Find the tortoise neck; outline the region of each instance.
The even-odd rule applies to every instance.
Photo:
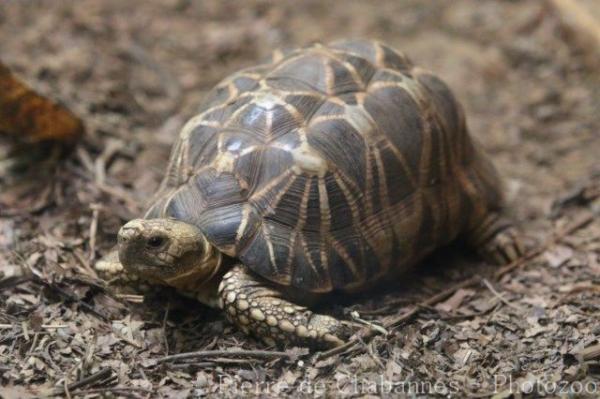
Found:
[[[176,275],[171,278],[165,279],[165,283],[179,290],[194,292],[202,292],[208,284],[221,272],[223,261],[223,256],[219,251],[211,247],[209,256],[205,256],[198,260],[197,264],[190,268],[187,272]]]

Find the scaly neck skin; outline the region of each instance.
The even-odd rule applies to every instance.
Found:
[[[204,257],[198,266],[192,268],[186,272],[170,278],[165,278],[164,283],[175,288],[186,295],[194,298],[208,306],[217,307],[217,291],[220,278],[217,277],[222,275],[222,265],[223,257],[219,251],[215,251],[211,256]]]

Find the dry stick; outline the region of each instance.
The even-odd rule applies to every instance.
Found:
[[[475,285],[480,282],[481,278],[477,276],[474,276],[436,294],[429,298],[417,304],[413,308],[401,315],[393,318],[384,324],[385,328],[395,327],[411,318],[423,309],[430,307],[446,299],[455,293],[457,290]]]
[[[170,309],[171,303],[172,302],[168,301],[162,323],[162,332],[164,343],[165,352],[165,356],[169,356],[169,346],[167,334],[167,322]]]
[[[96,253],[96,238],[98,226],[99,213],[101,208],[99,204],[91,204],[90,207],[92,211],[92,219],[90,224],[89,233],[90,238],[89,241],[89,248],[88,261],[91,262],[95,259]]]
[[[66,385],[66,387],[61,389],[57,389],[54,393],[54,395],[60,395],[69,391],[71,391],[82,387],[88,385],[101,381],[105,380],[111,376],[112,372],[112,368],[104,368],[95,373],[92,374],[78,381],[71,384]]]
[[[584,227],[593,221],[595,215],[591,214],[585,214],[578,218],[571,224],[551,236],[541,245],[531,251],[527,254],[511,263],[501,268],[494,274],[494,278],[498,280],[499,279],[506,274],[516,269],[524,266],[526,262],[542,254],[553,245],[557,243],[567,236]]]
[[[392,318],[384,323],[383,324],[384,328],[388,328],[395,327],[413,317],[423,309],[433,305],[449,297],[459,289],[468,287],[476,284],[480,281],[480,277],[471,277],[471,278],[455,285],[413,306],[412,308],[398,316]],[[317,360],[322,360],[349,350],[358,344],[363,340],[370,338],[378,332],[373,329],[368,329],[363,334],[361,338],[354,338],[342,345],[317,354]]]
[[[113,393],[123,394],[127,392],[140,392],[148,394],[155,394],[156,392],[140,387],[107,387],[103,388],[91,389],[79,391],[72,393],[73,396],[78,396],[94,394]]]
[[[600,358],[600,344],[597,344],[586,348],[579,352],[579,353],[584,361],[592,360]]]
[[[540,246],[498,270],[494,275],[495,280],[499,279],[506,274],[516,269],[524,266],[530,260],[544,253],[547,249],[567,236],[588,224],[594,219],[594,215],[587,214],[582,217],[580,217],[573,223],[551,236]],[[403,314],[395,317],[383,324],[384,328],[395,327],[417,315],[423,309],[434,305],[444,300],[452,295],[460,289],[474,286],[482,281],[481,276],[474,276],[449,288],[417,304]],[[323,360],[330,357],[347,351],[359,344],[361,340],[370,338],[376,334],[376,330],[370,329],[365,332],[361,339],[355,338],[350,340],[342,345],[320,353],[317,356],[317,360]]]
[[[483,278],[482,282],[495,297],[501,302],[507,306],[521,312],[523,311],[523,309],[511,303],[499,293],[487,279]]]
[[[21,284],[28,282],[32,280],[31,276],[12,276],[4,279],[0,280],[0,291],[5,289],[12,288]]]
[[[56,329],[69,327],[69,325],[65,324],[44,324],[40,326],[40,328],[45,329]],[[12,329],[16,327],[20,327],[20,325],[18,324],[6,324],[2,323],[1,325],[0,323],[0,330]],[[40,331],[36,331],[37,334]]]
[[[186,359],[195,358],[224,357],[248,357],[264,359],[279,358],[291,358],[296,356],[285,352],[278,351],[256,350],[208,350],[204,351],[200,351],[183,353],[166,356],[157,360],[157,363],[161,363]]]

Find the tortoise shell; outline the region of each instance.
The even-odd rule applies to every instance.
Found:
[[[325,45],[315,45],[284,54],[276,53],[271,61],[233,74],[217,85],[208,96],[200,112],[184,126],[173,149],[167,174],[146,218],[171,217],[197,225],[213,245],[226,255],[238,259],[251,270],[272,282],[313,292],[359,289],[394,270],[405,269],[436,247],[452,240],[464,229],[468,216],[477,206],[476,185],[496,185],[492,172],[473,169],[478,154],[467,133],[461,108],[446,85],[432,74],[414,66],[406,56],[380,43],[365,41],[343,41]]]

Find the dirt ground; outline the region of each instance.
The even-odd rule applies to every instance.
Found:
[[[0,58],[37,90],[63,102],[83,119],[87,131],[83,140],[58,163],[38,155],[49,148],[0,143],[0,158],[28,158],[16,176],[0,161],[0,397],[184,397],[262,395],[267,397],[298,396],[394,396],[507,397],[524,393],[599,397],[600,393],[600,207],[600,70],[590,54],[547,1],[291,1],[287,2],[159,0],[148,1],[90,0],[66,1],[12,0],[0,2]],[[293,347],[282,353],[238,332],[218,313],[163,288],[145,297],[118,295],[98,279],[91,265],[115,244],[115,234],[122,223],[139,214],[160,182],[172,142],[182,124],[194,114],[207,90],[229,73],[259,61],[275,49],[346,37],[376,38],[406,52],[418,64],[435,71],[449,83],[465,107],[470,130],[491,155],[505,179],[511,209],[539,255],[498,275],[496,267],[487,266],[460,247],[445,248],[424,262],[416,271],[382,290],[350,298],[334,298],[319,310],[350,320],[354,310],[367,325],[387,325],[386,331],[359,339],[343,353],[320,354]],[[164,357],[194,351],[206,351],[189,357]]]

